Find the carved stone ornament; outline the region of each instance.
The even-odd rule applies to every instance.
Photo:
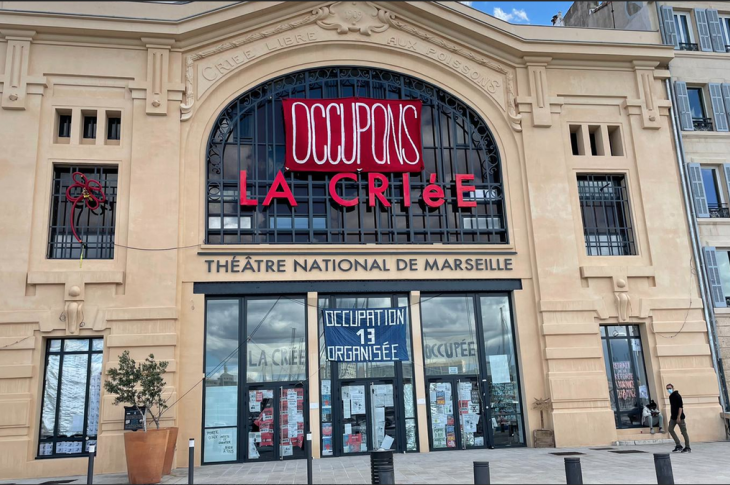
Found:
[[[67,333],[71,335],[77,335],[84,319],[84,314],[83,309],[84,301],[79,299],[81,296],[81,289],[77,286],[72,286],[69,290],[65,305],[64,312]]]
[[[352,1],[348,2],[338,2],[330,6],[320,8],[314,11],[317,16],[317,25],[326,30],[335,30],[340,34],[346,34],[349,32],[358,32],[363,35],[370,36],[373,32],[378,33],[382,32],[388,29],[390,25],[387,19],[389,15],[387,11],[378,8],[368,2],[359,2]]]
[[[235,48],[313,23],[326,30],[336,30],[340,35],[355,31],[366,36],[386,31],[390,26],[416,37],[426,42],[463,57],[470,61],[493,70],[505,76],[506,103],[506,113],[512,128],[517,132],[522,131],[522,116],[518,109],[514,75],[513,71],[500,64],[444,39],[408,24],[389,11],[379,8],[369,2],[348,2],[336,2],[336,3],[315,9],[308,15],[272,28],[256,32],[239,39],[222,43],[216,46],[185,57],[185,84],[184,101],[181,105],[181,122],[190,119],[195,101],[195,62]]]

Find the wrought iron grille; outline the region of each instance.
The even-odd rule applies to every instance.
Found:
[[[242,95],[222,111],[210,136],[207,152],[207,244],[269,243],[506,243],[508,239],[499,152],[491,132],[483,120],[462,101],[436,87],[421,80],[386,70],[355,67],[330,67],[296,72],[269,81]],[[359,204],[352,207],[342,207],[332,202],[328,194],[330,174],[284,173],[285,139],[282,100],[288,98],[341,98],[354,96],[381,99],[421,100],[423,104],[422,119],[422,138],[425,172],[410,175],[412,205],[405,208],[402,175],[388,174],[390,185],[385,195],[391,203],[391,207],[369,207],[367,200],[367,175],[358,175],[358,181],[343,180],[337,187],[344,198],[359,196]],[[267,208],[261,204],[275,176],[281,170],[299,203],[293,208],[285,201],[275,201]],[[457,208],[454,175],[458,173],[475,175],[476,192],[470,195],[477,201],[477,208]],[[446,203],[437,209],[428,207],[419,199],[432,173],[437,173],[437,184],[444,189]],[[247,198],[258,200],[259,206],[241,206],[239,202],[239,170],[247,170]]]
[[[619,255],[636,255],[636,249],[625,176],[618,175],[580,174],[578,178],[578,187],[584,231],[585,242],[588,255],[608,256]]]
[[[710,218],[730,218],[730,207],[726,204],[708,204]]]
[[[81,172],[88,178],[99,180],[107,200],[99,209],[92,211],[82,203],[77,204],[74,215],[75,227],[79,237],[85,242],[84,259],[114,259],[115,210],[116,206],[118,168],[99,166],[55,166],[52,193],[51,216],[47,255],[48,259],[80,259],[82,246],[73,235],[70,223],[70,214],[73,204],[66,199],[66,190],[74,183],[71,175],[75,172]],[[80,193],[80,189],[74,189],[71,195],[77,197]]]
[[[696,43],[679,43],[679,50],[690,51],[699,51],[699,45]]]
[[[713,131],[713,120],[710,118],[692,118],[693,125],[694,131]]]

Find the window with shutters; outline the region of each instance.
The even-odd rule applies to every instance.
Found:
[[[717,167],[710,167],[704,166],[701,168],[702,176],[702,180],[709,211],[709,217],[714,218],[730,218],[730,210],[724,200],[724,195],[720,181],[719,171]]]
[[[724,282],[723,278],[727,278],[728,273],[726,265],[722,270],[720,260],[723,256],[722,253],[728,251],[718,250],[714,247],[703,247],[705,271],[709,281],[709,286],[712,302],[715,308],[726,308],[728,305],[728,300],[725,295],[727,294],[724,288]]]
[[[633,231],[626,179],[625,175],[605,174],[579,174],[578,179],[578,189],[586,248],[588,256],[623,256],[636,254],[636,244]]]
[[[723,292],[723,296],[726,295],[730,296],[730,249],[718,249],[715,251],[720,282]],[[730,298],[726,297],[725,296],[726,304]]]
[[[720,19],[721,28],[722,28],[723,39],[725,46],[726,51],[730,50],[730,16],[721,16]]]
[[[695,51],[699,51],[699,47],[697,43],[695,43],[695,38],[692,30],[690,26],[691,24],[688,13],[680,12],[674,12],[674,18],[676,33],[678,40],[678,46],[680,50]]]
[[[687,87],[687,93],[689,100],[689,107],[691,112],[693,128],[697,131],[713,131],[713,124],[712,119],[707,116],[707,112],[704,93],[702,87]]]

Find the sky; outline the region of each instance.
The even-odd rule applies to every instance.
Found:
[[[470,2],[466,1],[464,3],[483,12],[514,24],[551,25],[551,18],[560,11],[565,14],[572,4],[572,1],[474,1]]]

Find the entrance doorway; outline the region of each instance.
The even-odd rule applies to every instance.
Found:
[[[457,376],[451,377],[428,378],[429,408],[429,442],[432,450],[481,448],[485,446],[492,447],[490,428],[486,423],[490,420],[487,407],[483,405],[485,395],[481,391],[478,376]]]
[[[296,387],[288,385],[275,387],[269,386],[249,386],[248,395],[248,408],[246,421],[248,428],[248,460],[267,461],[306,458],[304,447],[304,430],[305,416],[304,412],[305,394],[303,387]]]
[[[393,380],[342,380],[340,386],[338,407],[340,411],[342,436],[337,445],[339,452],[343,455],[362,453],[382,448],[387,449],[398,449],[397,443],[405,442],[401,427],[397,426],[399,414],[396,404],[398,398]]]
[[[252,296],[244,297],[206,298],[206,320],[203,443],[203,463],[227,463],[247,461],[285,460],[305,457],[303,446],[305,423],[308,418],[307,372],[306,345],[306,298],[299,296]]]
[[[519,378],[509,296],[492,294],[442,294],[430,295],[423,293],[421,301],[422,328],[428,409],[429,442],[432,450],[445,450],[513,446],[524,446]]]
[[[418,450],[412,362],[375,362],[345,363],[331,362],[326,359],[322,322],[320,317],[320,353],[322,456],[347,456],[364,453],[382,448],[402,452]],[[408,295],[332,295],[319,297],[319,308],[377,308],[408,307]],[[407,324],[407,347],[411,359],[410,320]]]

